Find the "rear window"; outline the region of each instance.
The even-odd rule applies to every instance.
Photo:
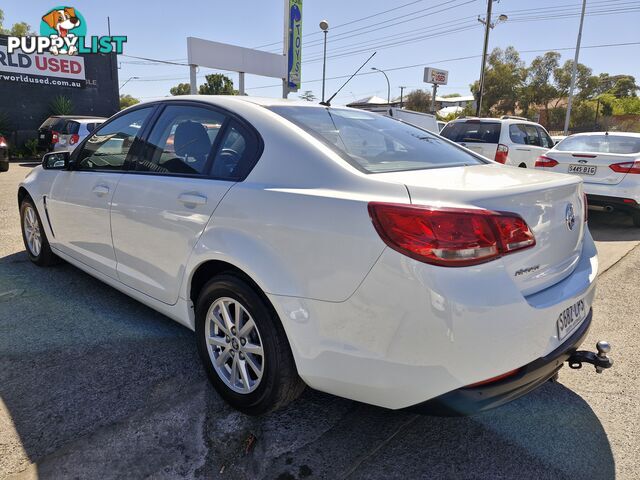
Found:
[[[60,132],[65,125],[66,122],[65,119],[57,117],[49,117],[40,127],[41,130],[52,130]]]
[[[498,144],[501,130],[501,123],[495,122],[465,121],[467,122],[450,122],[442,130],[441,135],[455,142],[462,143],[485,143]]]
[[[555,150],[562,151],[572,151],[592,153],[629,154],[640,153],[640,137],[636,137],[610,134],[604,135],[594,135],[570,136],[565,139],[555,146]]]
[[[62,128],[60,133],[67,134],[77,134],[79,131],[80,125],[78,122],[74,121],[67,121],[65,125]]]
[[[297,125],[329,146],[355,167],[367,173],[391,172],[463,165],[482,164],[483,161],[434,134],[397,120],[373,113],[355,110],[332,108],[273,106],[271,110]]]

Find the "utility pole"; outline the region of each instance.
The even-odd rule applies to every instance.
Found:
[[[403,106],[403,92],[406,87],[404,86],[400,86],[400,107],[402,110]]]
[[[487,12],[485,22],[485,31],[483,49],[481,64],[481,70],[479,82],[479,92],[476,109],[476,116],[480,117],[481,108],[483,96],[486,59],[488,47],[489,35],[491,27],[491,22],[492,8],[493,0],[487,0]]]
[[[579,52],[581,43],[581,39],[583,27],[583,23],[585,14],[586,6],[586,0],[583,0],[582,7],[581,15],[578,34],[575,54],[572,72],[571,82],[569,91],[566,115],[565,119],[564,132],[564,136],[568,135],[573,96],[574,91],[577,72],[577,67],[579,56]]]

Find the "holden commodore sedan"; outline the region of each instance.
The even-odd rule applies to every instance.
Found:
[[[582,182],[578,177],[506,167],[477,155],[441,137],[396,120],[363,111],[279,100],[242,97],[188,96],[136,105],[109,119],[73,151],[48,154],[19,187],[18,196],[26,251],[34,264],[46,266],[61,258],[195,331],[197,348],[211,383],[225,400],[241,411],[255,415],[281,407],[296,398],[306,386],[351,399],[393,409],[412,407],[435,412],[467,414],[499,405],[528,392],[554,376],[566,360],[576,369],[586,361],[600,370],[611,365],[604,343],[597,354],[577,350],[591,324],[597,265],[596,249],[588,229]]]

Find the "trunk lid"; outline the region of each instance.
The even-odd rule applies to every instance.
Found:
[[[495,261],[501,262],[523,295],[530,295],[551,286],[567,277],[577,265],[581,252],[585,226],[582,182],[577,177],[491,164],[484,165],[377,174],[378,180],[405,184],[411,198],[411,203],[438,207],[481,208],[497,211],[517,213],[526,221],[535,236],[536,243],[534,247],[507,255]],[[572,217],[573,223],[572,228],[567,227]]]
[[[638,154],[623,154],[551,150],[545,154],[545,156],[558,162],[555,167],[544,168],[544,170],[565,173],[569,173],[580,176],[585,183],[598,184],[615,185],[621,182],[627,174],[625,173],[617,172],[608,167],[613,164],[627,162],[632,162],[640,157]]]

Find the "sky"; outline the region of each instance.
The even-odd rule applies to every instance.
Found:
[[[370,69],[374,67],[387,71],[390,80],[392,97],[400,96],[400,86],[406,86],[405,93],[418,88],[430,88],[423,80],[424,66],[431,66],[449,71],[449,85],[439,87],[438,94],[469,94],[469,85],[479,77],[483,38],[483,25],[476,19],[486,13],[487,0],[303,0],[302,88],[300,92],[289,94],[294,99],[301,91],[310,90],[319,98],[321,91],[322,65],[322,36],[318,24],[323,19],[329,21],[326,96],[338,89],[348,75],[352,73],[376,50],[375,58],[336,97],[333,104],[343,104],[372,95],[386,98],[387,84],[383,75]],[[107,35],[107,17],[110,17],[112,35],[128,35],[123,56],[119,56],[119,76],[121,85],[131,77],[141,77],[129,81],[120,91],[143,100],[168,95],[170,87],[189,80],[189,67],[141,61],[126,55],[186,63],[186,36],[193,36],[236,45],[282,53],[284,0],[198,0],[112,1],[76,0],[66,5],[79,9],[87,21],[88,35]],[[580,0],[500,0],[493,3],[493,19],[504,12],[509,18],[491,31],[489,48],[514,46],[527,63],[547,50],[560,50],[563,61],[573,58],[579,24]],[[632,74],[640,81],[640,1],[624,0],[588,0],[579,61],[592,68],[594,73]],[[43,14],[60,3],[38,0],[21,1],[3,0],[0,5],[5,14],[5,26],[24,20],[37,32]],[[278,79],[246,75],[247,94],[254,96],[280,97],[282,88]],[[217,71],[200,67],[197,81],[202,84],[205,75]],[[638,44],[593,48],[589,46],[634,43]],[[227,73],[238,86],[236,73]]]

